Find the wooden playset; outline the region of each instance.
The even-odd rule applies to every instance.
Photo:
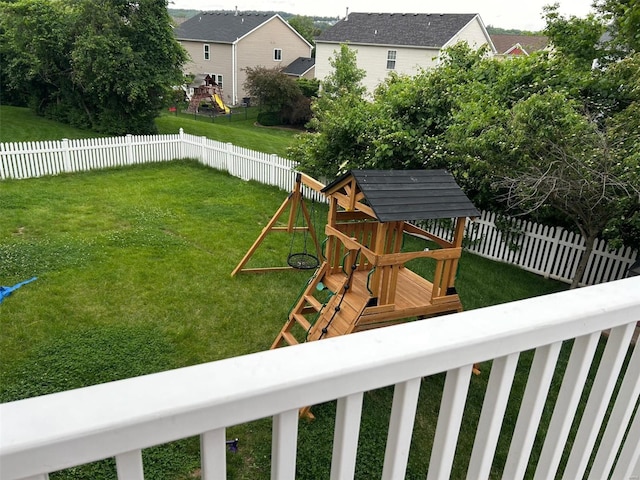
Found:
[[[480,214],[447,171],[441,170],[411,170],[407,171],[353,170],[326,186],[307,176],[299,176],[294,189],[232,274],[244,271],[263,271],[267,269],[242,269],[268,232],[278,229],[294,232],[292,221],[296,208],[303,208],[308,228],[312,234],[317,255],[322,261],[270,348],[317,340],[390,325],[416,318],[423,318],[462,310],[462,305],[455,288],[456,273],[461,252],[466,219]],[[329,205],[324,254],[320,249],[311,220],[300,193],[301,183],[326,195]],[[448,241],[407,222],[439,218],[455,219],[453,241]],[[412,252],[402,252],[404,233],[421,236],[434,241],[441,248]],[[429,258],[435,260],[435,272],[431,282],[405,267],[406,262],[419,258]],[[276,222],[288,206],[292,206],[287,227],[274,227]]]

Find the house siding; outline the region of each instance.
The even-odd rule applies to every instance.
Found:
[[[223,75],[223,99],[225,103],[232,104],[232,77],[232,46],[228,44],[220,44],[208,42],[188,41],[183,41],[180,42],[190,56],[190,61],[185,64],[183,71],[189,74],[210,74]],[[210,59],[204,61],[203,50],[203,44],[210,44]]]
[[[351,44],[350,49],[357,51],[357,65],[368,73],[362,83],[370,93],[386,78],[391,71],[401,74],[414,75],[421,69],[428,69],[434,67],[437,63],[440,52],[438,48],[407,47],[390,45],[373,45]],[[478,48],[488,43],[488,39],[480,19],[476,17],[450,39],[444,47],[451,46],[464,40],[473,48]],[[340,45],[336,43],[316,42],[316,77],[322,80],[333,71],[329,61],[340,49]],[[395,70],[387,69],[387,54],[390,49],[397,52]]]
[[[240,40],[237,47],[237,74],[238,100],[247,96],[244,87],[246,78],[245,68],[260,66],[268,68],[284,68],[299,57],[311,57],[311,49],[307,43],[292,30],[279,18],[275,17],[250,34]],[[274,61],[274,49],[281,49],[283,58],[279,61]]]
[[[357,51],[356,58],[358,68],[364,69],[368,72],[362,83],[372,93],[376,86],[383,82],[392,71],[399,74],[416,75],[421,68],[430,68],[436,65],[439,53],[438,49],[411,48],[394,46],[380,46],[354,45],[350,49]],[[316,78],[323,79],[332,72],[332,68],[328,61],[340,50],[340,46],[336,44],[318,43],[316,47]],[[387,54],[390,49],[397,52],[395,69],[391,70],[387,69]]]
[[[481,24],[479,17],[477,17],[456,34],[452,38],[444,47],[448,47],[456,44],[462,41],[466,41],[471,48],[477,49],[488,43],[486,34]]]

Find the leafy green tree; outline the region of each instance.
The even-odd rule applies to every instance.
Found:
[[[289,25],[293,28],[308,42],[312,45],[315,45],[315,41],[314,38],[321,32],[316,28],[314,24],[313,18],[306,16],[293,16],[288,21]]]
[[[321,84],[321,94],[312,104],[313,117],[308,125],[311,132],[300,135],[295,145],[288,150],[289,157],[297,161],[302,169],[322,178],[332,178],[345,168],[349,168],[355,157],[366,164],[368,157],[369,140],[363,136],[371,117],[370,106],[364,97],[366,90],[361,81],[365,76],[365,70],[357,68],[356,53],[346,45],[341,45],[340,50],[329,60],[333,70]]]
[[[335,52],[333,56],[328,60],[333,70],[322,82],[322,97],[326,99],[332,99],[346,95],[352,95],[356,97],[361,97],[367,92],[362,82],[366,75],[366,70],[362,69],[357,66],[357,51],[353,50],[346,44],[341,44],[339,52]]]
[[[290,154],[310,174],[331,177],[349,168],[448,168],[477,206],[505,213],[530,216],[580,231],[587,240],[587,252],[581,260],[573,285],[579,282],[596,235],[605,235],[616,242],[640,247],[640,122],[640,55],[630,55],[602,69],[592,69],[590,54],[566,53],[561,49],[506,61],[493,60],[461,43],[444,51],[439,67],[412,76],[393,75],[377,89],[371,102],[331,83],[327,92],[316,105],[315,132],[302,136]]]
[[[627,200],[640,197],[640,165],[627,155],[629,151],[622,146],[628,140],[619,136],[615,119],[602,125],[583,111],[581,105],[560,92],[546,92],[533,95],[513,108],[507,126],[511,134],[511,148],[518,150],[517,161],[497,170],[497,183],[504,188],[507,205],[526,212],[549,206],[559,211],[572,221],[585,239],[585,249],[582,254],[571,287],[576,287],[582,278],[596,239],[605,229],[609,223],[623,211]],[[632,133],[634,143],[640,141],[640,134]]]
[[[277,124],[305,124],[311,116],[310,101],[303,94],[301,89],[295,79],[285,74],[278,68],[259,67],[249,67],[245,69],[247,75],[244,85],[246,90],[266,112],[259,118],[260,123]]]
[[[613,38],[613,43],[612,47],[629,53],[640,52],[640,0],[595,0],[594,5],[603,16],[610,26],[609,31]]]
[[[599,41],[606,28],[604,22],[592,14],[584,18],[572,16],[567,18],[559,14],[559,3],[544,7],[546,26],[544,32],[549,38],[555,50],[561,53],[564,58],[569,59],[590,67],[595,59],[602,58],[604,54],[603,47]]]
[[[184,83],[181,67],[187,56],[173,35],[166,0],[142,0],[135,2],[120,0],[84,0],[68,3],[51,0],[19,0],[13,3],[5,3],[0,6],[2,17],[0,26],[5,32],[2,44],[2,52],[9,60],[7,67],[7,87],[14,90],[21,89],[28,92],[31,106],[39,113],[70,124],[112,134],[137,133],[151,133],[155,131],[154,119],[159,113],[172,86]]]

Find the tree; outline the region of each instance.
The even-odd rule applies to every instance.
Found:
[[[122,0],[84,0],[68,3],[51,0],[20,0],[10,4],[1,4],[2,18],[0,27],[5,31],[1,51],[9,60],[7,67],[7,88],[28,91],[31,106],[39,113],[57,120],[111,134],[138,133],[151,133],[155,131],[154,119],[159,113],[172,86],[183,84],[182,64],[186,59],[186,53],[174,38],[166,0],[141,0],[137,2]]]
[[[548,37],[555,50],[561,53],[565,58],[582,63],[588,67],[592,65],[593,61],[604,56],[603,47],[599,41],[606,28],[603,21],[592,14],[584,18],[572,16],[566,18],[559,14],[559,3],[544,7],[546,26],[544,32]]]
[[[492,60],[462,43],[444,51],[439,66],[412,76],[392,75],[375,91],[372,102],[330,83],[329,94],[316,104],[315,132],[302,136],[290,154],[308,173],[330,177],[350,168],[447,168],[476,205],[502,213],[525,215],[582,232],[587,242],[587,251],[581,261],[573,283],[578,285],[596,234],[636,247],[640,246],[640,67],[640,55],[631,55],[602,69],[593,69],[586,56],[565,55],[562,50],[551,53],[543,52],[507,61]]]
[[[497,184],[507,190],[504,195],[507,205],[525,213],[549,206],[561,212],[573,222],[585,239],[585,249],[580,258],[571,286],[575,288],[581,280],[596,239],[610,222],[622,212],[625,202],[634,198],[637,206],[640,195],[640,177],[637,162],[627,156],[627,150],[619,147],[629,139],[617,135],[617,126],[601,125],[586,112],[582,112],[580,105],[558,92],[545,92],[540,94],[535,94],[515,106],[507,126],[512,134],[513,148],[520,150],[519,161],[498,171]],[[639,133],[632,133],[635,142],[640,141]]]
[[[311,114],[310,105],[310,100],[303,95],[301,89],[296,80],[286,75],[276,68],[259,67],[249,67],[245,69],[247,75],[244,85],[247,92],[256,99],[257,103],[267,110],[259,118],[260,123],[277,124],[305,124],[309,119]]]
[[[609,31],[612,36],[612,47],[628,53],[640,52],[640,30],[638,27],[640,24],[640,0],[595,0],[594,5],[604,18],[609,24]]]
[[[316,45],[314,39],[320,32],[315,26],[312,18],[307,16],[294,16],[288,20],[289,25],[293,28],[308,42],[312,45]]]
[[[346,95],[351,95],[357,97],[361,97],[367,92],[362,82],[366,75],[366,70],[358,68],[357,63],[357,51],[350,49],[347,44],[340,44],[340,52],[334,52],[333,57],[329,59],[330,66],[333,68],[332,73],[327,76],[322,82],[322,98],[329,99],[334,99]]]
[[[288,150],[289,157],[300,164],[300,168],[317,176],[331,178],[336,175],[355,158],[360,158],[364,163],[368,157],[366,152],[368,141],[361,135],[367,128],[367,124],[370,120],[370,107],[364,99],[365,89],[361,82],[366,74],[365,70],[357,68],[356,53],[346,45],[341,45],[340,52],[335,52],[330,61],[333,71],[321,84],[321,95],[312,103],[313,118],[308,125],[312,132],[300,135],[295,145]]]

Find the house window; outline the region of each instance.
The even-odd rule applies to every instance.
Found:
[[[396,61],[397,51],[393,50],[389,50],[387,56],[387,67],[385,67],[389,70],[395,70],[396,65]]]
[[[204,44],[203,49],[204,47],[204,60],[210,60],[210,45],[208,44]]]
[[[282,59],[282,49],[274,49],[274,61],[281,61]]]
[[[223,75],[213,75],[213,77],[218,85],[222,90],[223,87]]]

